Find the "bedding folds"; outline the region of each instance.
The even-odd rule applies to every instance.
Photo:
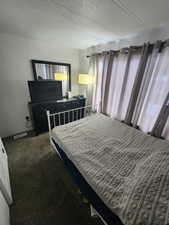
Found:
[[[106,224],[111,225],[123,225],[121,221],[118,217],[118,216],[113,213],[104,203],[99,197],[96,193],[86,181],[79,171],[75,166],[71,160],[69,160],[69,159],[65,153],[53,139],[52,140],[52,141],[55,146],[56,149],[57,147],[57,151],[63,162],[64,166],[67,170],[69,174],[70,174],[76,185],[77,185],[81,192],[95,209],[96,209],[99,214],[106,223]]]
[[[145,134],[118,121],[110,118],[101,114],[95,114],[91,116],[62,126],[57,127],[52,130],[52,137],[76,167],[91,187],[110,210],[118,216],[125,225],[167,225],[169,222],[169,142],[155,138]]]

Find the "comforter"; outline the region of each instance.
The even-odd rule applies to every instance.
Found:
[[[169,222],[169,141],[161,140],[145,134],[116,120],[114,120],[102,114],[95,114],[91,116],[65,125],[54,128],[52,132],[52,136],[64,151],[68,157],[74,164],[89,184],[106,205],[109,208],[118,216],[125,225],[167,225]]]

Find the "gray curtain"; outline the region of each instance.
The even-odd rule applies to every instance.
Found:
[[[165,45],[160,40],[154,45],[148,43],[139,48],[133,47],[119,51],[113,51],[108,54],[100,54],[95,56],[94,64],[96,71],[95,70],[97,80],[93,95],[93,109],[98,112],[102,112],[115,119],[123,120],[127,124],[138,128],[147,133],[151,133],[152,135],[160,137],[165,129],[164,137],[168,137],[169,123],[168,113],[169,114],[167,95],[169,90],[169,67],[168,63],[169,57],[169,44]]]
[[[163,105],[161,109],[155,124],[152,130],[151,135],[158,137],[161,137],[162,135],[162,133],[166,123],[167,123],[167,120],[169,116],[169,93],[168,93],[165,100]]]
[[[111,55],[107,56],[106,69],[107,70],[103,72],[105,72],[104,79],[102,79],[102,85],[103,83],[102,90],[102,112],[106,114],[107,113],[106,111],[108,102],[107,99],[108,101],[108,96],[110,85],[111,74],[113,62],[115,54],[114,52],[110,52],[110,54]]]
[[[144,44],[143,48],[142,48],[140,64],[139,65],[137,73],[133,87],[132,92],[129,103],[126,115],[124,122],[129,125],[131,124],[133,113],[134,113],[135,107],[139,93],[143,78],[145,69],[146,68],[146,64],[148,59],[149,53],[150,44],[148,43],[146,44]]]
[[[124,100],[124,96],[126,88],[126,84],[128,80],[128,79],[130,64],[132,57],[131,58],[132,54],[132,52],[135,50],[131,47],[130,46],[128,53],[128,55],[126,67],[123,81],[122,88],[119,101],[118,112],[119,117],[121,118],[122,117],[121,113],[122,115],[122,105]]]
[[[161,48],[162,43],[161,41],[157,41],[157,42],[154,46],[152,50],[152,52],[150,48],[150,53],[148,57],[146,66],[145,70],[143,74],[143,77],[139,91],[139,92],[135,106],[135,107],[132,118],[132,125],[133,127],[137,127],[139,117],[141,109],[143,106],[143,105],[148,87],[150,83],[151,79],[154,79],[155,74],[153,74],[153,70],[158,59],[159,52]]]

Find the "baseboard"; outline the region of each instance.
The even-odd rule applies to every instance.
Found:
[[[20,138],[32,136],[34,135],[34,130],[30,129],[32,130],[23,131],[9,136],[5,137],[3,137],[3,140],[16,140]]]

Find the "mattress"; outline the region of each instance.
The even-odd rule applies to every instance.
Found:
[[[73,163],[96,193],[109,209],[118,216],[125,225],[165,225],[169,223],[169,142],[144,134],[140,131],[126,125],[101,114],[96,114],[89,117],[61,126],[57,127],[52,130],[52,137],[64,151],[67,156]]]

